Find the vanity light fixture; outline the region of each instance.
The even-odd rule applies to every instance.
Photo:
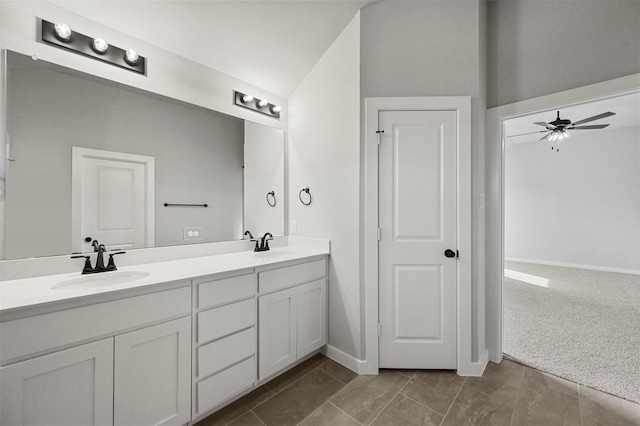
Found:
[[[280,119],[281,106],[269,103],[268,99],[256,99],[254,96],[237,91],[234,91],[234,104],[251,110],[257,112],[264,114],[273,118]]]
[[[39,24],[41,28],[40,39],[44,43],[95,59],[141,74],[146,75],[146,59],[138,54],[135,50],[131,49],[126,51],[115,46],[110,46],[104,39],[99,37],[93,38],[71,30],[67,24],[63,23],[54,24],[44,20],[40,20]]]
[[[102,38],[98,37],[93,40],[92,47],[94,51],[100,54],[104,54],[107,50],[109,48],[109,44]]]
[[[54,27],[56,37],[62,41],[66,42],[70,40],[71,35],[71,31],[68,25],[64,23],[56,23]]]
[[[136,65],[139,59],[139,56],[137,52],[133,49],[128,49],[125,53],[125,61],[130,65]]]

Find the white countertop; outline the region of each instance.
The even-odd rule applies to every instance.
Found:
[[[86,297],[113,292],[144,287],[162,283],[227,272],[244,269],[253,268],[323,255],[329,255],[328,251],[317,250],[289,246],[278,248],[273,248],[269,251],[256,253],[252,251],[231,253],[169,261],[128,266],[120,268],[115,272],[108,272],[92,275],[83,275],[79,272],[22,279],[0,282],[0,312]],[[85,287],[76,285],[53,287],[57,284],[84,277],[97,277],[120,273],[122,275],[134,272],[148,273],[149,275],[130,282],[98,286],[89,285]]]

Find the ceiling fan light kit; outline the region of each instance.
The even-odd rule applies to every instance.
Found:
[[[557,116],[554,121],[546,122],[534,122],[533,124],[545,127],[546,130],[531,132],[508,136],[510,137],[520,136],[537,133],[546,133],[540,140],[548,139],[552,143],[551,150],[560,151],[556,143],[568,138],[571,134],[568,130],[587,130],[602,129],[608,127],[610,124],[588,125],[584,126],[582,124],[615,115],[615,112],[606,112],[590,117],[574,122],[570,120],[560,118],[560,112],[557,110]]]

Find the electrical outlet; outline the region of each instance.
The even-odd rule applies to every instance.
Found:
[[[296,234],[297,232],[297,221],[292,219],[290,222],[290,233],[292,234]]]
[[[203,228],[199,227],[187,227],[183,228],[183,240],[188,241],[199,241],[203,240]]]

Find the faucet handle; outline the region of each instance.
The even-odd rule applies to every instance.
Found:
[[[109,258],[108,263],[106,267],[106,270],[111,271],[117,270],[113,257],[115,255],[124,254],[127,252],[123,251],[119,251],[117,252],[109,253]]]
[[[71,256],[71,259],[81,258],[85,258],[85,264],[83,268],[82,274],[86,274],[95,272],[91,265],[90,256],[80,255],[74,255],[76,256]]]

